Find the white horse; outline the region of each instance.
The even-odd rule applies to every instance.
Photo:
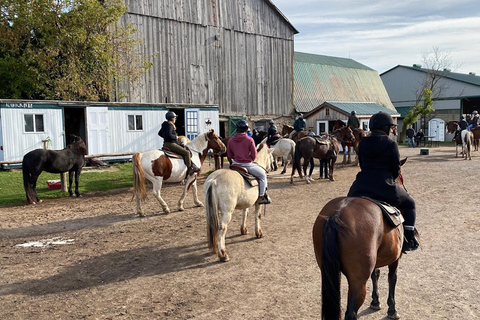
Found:
[[[466,160],[468,156],[468,159],[471,160],[471,149],[473,138],[473,134],[471,131],[467,130],[462,130],[461,132],[462,144],[462,148],[465,161]]]
[[[230,261],[225,246],[225,237],[227,230],[227,225],[231,221],[232,215],[235,209],[243,209],[243,217],[240,230],[242,235],[247,234],[246,220],[248,213],[248,209],[255,204],[255,233],[257,238],[261,238],[263,235],[260,223],[261,215],[259,211],[260,205],[255,203],[259,195],[258,185],[252,187],[238,172],[228,169],[221,169],[213,172],[207,179],[204,185],[205,200],[206,206],[206,218],[208,243],[213,252],[218,254],[219,259],[224,262]],[[272,154],[272,150],[268,148],[266,144],[262,142],[258,147],[258,152],[256,162],[268,172],[272,165],[273,159]]]
[[[133,174],[133,197],[136,199],[137,211],[138,216],[144,216],[141,206],[141,201],[146,198],[145,178],[152,182],[153,186],[153,194],[160,204],[165,213],[169,213],[170,210],[166,202],[162,199],[160,191],[163,181],[172,183],[181,182],[186,179],[185,187],[178,203],[178,211],[184,211],[183,204],[190,186],[193,186],[193,198],[196,206],[203,206],[203,203],[198,199],[197,192],[196,172],[187,176],[187,168],[182,158],[171,158],[166,156],[164,151],[158,150],[150,150],[142,153],[135,153],[132,158]],[[212,149],[216,152],[224,152],[226,148],[220,138],[215,134],[214,130],[210,130],[187,143],[186,145],[192,154],[191,161],[200,169],[206,157],[208,150]]]
[[[281,174],[285,174],[289,161],[293,161],[294,154],[295,148],[295,142],[292,140],[287,138],[283,138],[278,141],[278,142],[271,146],[271,149],[273,149],[273,155],[275,160],[273,164],[274,166],[274,170],[277,170],[277,161],[276,161],[278,157],[281,157],[284,165],[284,169],[282,170]]]

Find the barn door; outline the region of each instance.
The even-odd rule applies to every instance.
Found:
[[[229,136],[233,136],[236,132],[236,123],[240,120],[245,120],[245,118],[241,117],[230,117],[228,123],[229,121]]]
[[[323,120],[325,121],[317,121],[316,132],[314,132],[318,135],[324,133],[329,133],[329,124],[328,120]]]
[[[199,109],[185,109],[185,136],[191,140],[195,139],[199,134]]]
[[[108,135],[108,107],[86,107],[87,113],[87,143],[89,154],[103,154],[109,152]]]

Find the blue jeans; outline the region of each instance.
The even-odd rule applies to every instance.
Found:
[[[408,138],[407,136],[408,147],[415,147],[415,142],[413,136],[412,138]]]
[[[321,159],[320,162],[320,176],[322,179],[324,175],[323,174],[325,171],[325,178],[328,178],[328,171],[329,163],[329,159]]]

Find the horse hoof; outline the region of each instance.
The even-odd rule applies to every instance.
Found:
[[[169,208],[167,208],[162,211],[166,214],[169,214],[170,212]]]
[[[248,233],[248,229],[246,228],[240,228],[240,231],[242,235],[247,235]]]
[[[200,202],[195,205],[198,207],[205,207],[203,203],[201,202]]]
[[[394,314],[387,314],[387,318],[391,319],[395,319],[396,320],[400,319],[400,317],[397,312],[392,313]]]
[[[260,231],[256,231],[256,237],[258,238],[262,238],[263,237],[263,233],[260,229]]]
[[[369,308],[373,310],[381,310],[381,308],[380,304],[374,304],[372,303]]]
[[[225,250],[221,250],[221,251],[218,256],[220,261],[222,262],[226,262],[230,261],[230,259],[228,255]]]
[[[180,207],[179,206],[178,211],[185,211],[184,207]]]

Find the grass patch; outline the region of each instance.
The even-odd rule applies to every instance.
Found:
[[[79,187],[79,192],[83,193],[95,191],[103,191],[120,188],[128,187],[132,187],[132,164],[130,162],[122,164],[113,164],[109,170],[104,170],[104,168],[84,168],[80,176]],[[25,191],[23,185],[23,179],[22,170],[0,171],[0,206],[26,203]],[[42,172],[37,182],[37,193],[40,199],[48,199],[68,196],[68,192],[62,192],[61,189],[49,189],[47,186],[47,180],[59,180],[61,175]],[[72,188],[74,191],[74,182]]]

